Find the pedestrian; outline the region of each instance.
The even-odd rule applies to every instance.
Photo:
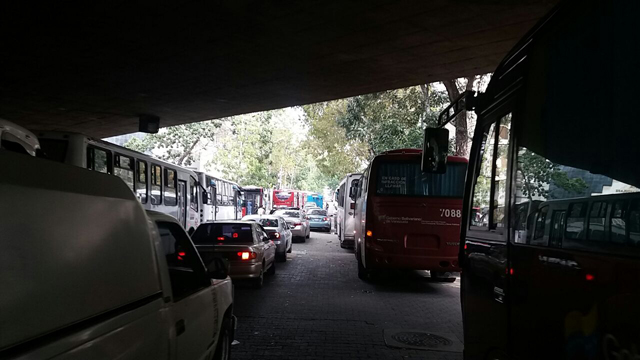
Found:
[[[257,211],[257,214],[260,215],[264,215],[265,213],[265,209],[261,204]]]

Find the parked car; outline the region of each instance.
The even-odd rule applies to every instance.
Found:
[[[308,202],[304,204],[303,208],[306,210],[313,208],[319,208],[317,204],[314,202]]]
[[[269,237],[262,226],[252,221],[215,221],[201,224],[193,234],[193,240],[199,253],[206,262],[218,257],[226,259],[230,264],[229,276],[234,280],[250,280],[256,288],[262,288],[265,273],[272,275],[276,270],[275,259],[276,245]]]
[[[0,247],[0,289],[0,358],[7,359],[182,359],[228,358],[235,326],[232,285],[223,260],[215,259],[205,266],[185,231],[173,217],[153,212],[146,213],[131,190],[118,177],[0,149],[0,199]]]
[[[310,237],[310,231],[309,222],[302,210],[299,209],[295,210],[287,210],[279,209],[274,212],[274,215],[284,217],[291,230],[293,238],[300,238],[303,242]]]
[[[283,262],[287,259],[287,253],[291,253],[292,249],[292,234],[290,229],[284,218],[280,216],[258,215],[248,215],[242,218],[243,221],[253,221],[263,226],[270,239],[273,240],[276,245],[276,259]]]
[[[327,215],[327,210],[317,208],[313,208],[308,211],[309,226],[311,230],[318,230],[331,231],[331,218]]]

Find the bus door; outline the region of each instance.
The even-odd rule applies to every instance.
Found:
[[[508,181],[510,131],[511,115],[503,112],[498,116],[488,117],[478,124],[474,138],[469,167],[470,174],[476,174],[467,178],[474,182],[467,185],[465,193],[468,198],[472,189],[471,199],[465,198],[465,209],[486,209],[483,216],[469,219],[462,225],[461,233],[465,241],[462,260],[463,268],[461,285],[465,346],[465,357],[473,359],[505,359],[507,350],[508,300],[507,285],[507,242],[505,204],[508,198],[506,188]]]
[[[178,204],[178,220],[182,226],[186,228],[186,222],[187,216],[186,212],[188,207],[187,206],[186,186],[186,182],[182,180],[178,180],[178,192],[177,196]]]

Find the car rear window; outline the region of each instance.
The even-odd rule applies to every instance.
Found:
[[[253,243],[252,228],[250,224],[231,224],[228,223],[224,224],[201,224],[194,233],[192,237],[194,244],[199,245],[208,245],[220,243],[238,244],[245,243]]]
[[[281,215],[287,217],[300,217],[300,212],[296,211],[276,211],[276,214]]]
[[[327,211],[326,210],[318,209],[313,209],[309,211],[309,215],[318,215],[325,216],[327,215]]]
[[[446,197],[462,198],[464,191],[464,185],[466,170],[466,164],[462,163],[448,163],[445,174],[423,173],[419,161],[404,162],[381,162],[378,167],[376,181],[376,194],[389,196]]]
[[[253,221],[255,221],[260,224],[264,227],[271,227],[275,228],[278,227],[278,220],[276,219],[270,219],[263,218],[259,219],[253,219]]]

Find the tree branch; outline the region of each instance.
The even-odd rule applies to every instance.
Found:
[[[180,166],[183,166],[183,163],[185,159],[189,156],[199,141],[201,139],[197,138],[196,139],[191,145],[187,151],[185,151],[177,161]]]

